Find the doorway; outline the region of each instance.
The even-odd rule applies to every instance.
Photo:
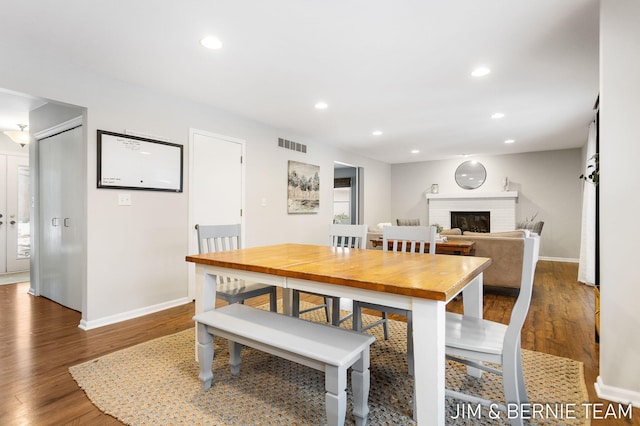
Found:
[[[334,162],[334,180],[333,203],[333,223],[340,224],[359,224],[363,223],[362,201],[362,178],[363,172],[362,168],[338,162]]]
[[[242,230],[242,243],[244,247],[244,162],[245,142],[240,139],[199,130],[190,129],[189,166],[189,252],[194,254],[198,252],[196,224],[241,224]],[[188,293],[190,298],[195,298],[195,264],[189,263]]]
[[[8,189],[9,198],[17,200],[16,213],[9,213],[6,205],[0,202],[3,223],[15,221],[16,235],[7,239],[9,246],[0,245],[0,258],[5,259],[6,250],[10,253],[19,253],[16,260],[23,263],[17,267],[26,271],[27,279],[19,278],[19,282],[30,281],[29,295],[45,296],[75,310],[84,310],[84,291],[86,284],[85,262],[86,196],[86,155],[85,143],[86,135],[82,129],[86,108],[37,97],[0,88],[0,113],[4,116],[12,117],[12,122],[27,123],[32,141],[15,155],[21,158],[16,163],[9,159],[0,173],[4,178],[7,168],[16,180],[15,190]],[[0,147],[8,157],[14,149],[0,138]],[[61,142],[59,135],[75,127],[75,131],[64,136],[74,140],[70,143]],[[63,194],[59,197],[53,196],[50,187],[55,182]],[[0,260],[0,268],[12,263],[3,264]],[[0,194],[0,199],[5,200],[4,194]]]
[[[0,274],[20,272],[29,270],[31,249],[30,226],[30,204],[29,161],[27,156],[0,155],[0,175],[2,179],[0,183]]]

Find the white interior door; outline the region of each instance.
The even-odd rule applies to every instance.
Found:
[[[6,155],[0,155],[0,228],[0,273],[6,273],[6,256],[7,220],[6,191],[6,187],[7,165]]]
[[[31,198],[29,164],[29,158],[25,156],[7,156],[7,178],[6,225],[6,264],[7,272],[28,271],[29,267],[31,248],[30,225],[30,202]]]
[[[244,141],[238,139],[197,130],[190,130],[190,165],[189,188],[190,220],[190,238],[189,247],[190,253],[197,253],[197,234],[195,228],[195,224],[226,224],[243,223],[244,195],[244,166],[243,162],[244,148]],[[189,284],[189,296],[194,297],[195,279],[195,267],[190,263]]]
[[[82,127],[77,127],[72,129],[38,140],[39,158],[40,218],[40,245],[39,249],[40,283],[40,294],[72,309],[81,311],[82,307],[82,197],[78,196],[83,190],[81,174],[82,154]]]
[[[24,156],[0,155],[0,273],[6,273],[28,271],[30,266],[30,193],[28,157]]]

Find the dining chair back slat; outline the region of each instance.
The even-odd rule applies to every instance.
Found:
[[[198,247],[200,254],[233,250],[242,248],[242,243],[241,224],[231,224],[227,225],[197,225]],[[217,276],[217,281],[220,286],[217,290],[217,296],[229,303],[244,303],[245,298],[246,299],[268,294],[270,297],[270,311],[277,311],[277,296],[276,287],[260,283],[245,281],[223,276]]]
[[[367,225],[334,224],[333,224],[330,224],[328,232],[329,240],[329,245],[334,247],[351,248],[366,248]]]
[[[391,240],[391,251],[407,251],[425,253],[427,247],[426,243],[429,242],[429,254],[435,254],[436,244],[436,234],[437,228],[434,226],[427,227],[421,226],[387,226],[383,228],[383,250],[389,251],[389,243]]]

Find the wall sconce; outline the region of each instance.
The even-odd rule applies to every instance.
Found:
[[[25,132],[24,129],[28,126],[23,124],[18,124],[18,127],[20,127],[20,131],[10,130],[12,131],[4,131],[3,133],[10,137],[13,141],[17,143],[23,147],[30,142],[30,136],[29,132]]]

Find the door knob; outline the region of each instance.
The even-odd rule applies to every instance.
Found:
[[[12,225],[14,225],[16,222],[13,220],[11,220],[10,223]]]
[[[4,222],[0,221],[0,225],[4,224],[2,223]]]

